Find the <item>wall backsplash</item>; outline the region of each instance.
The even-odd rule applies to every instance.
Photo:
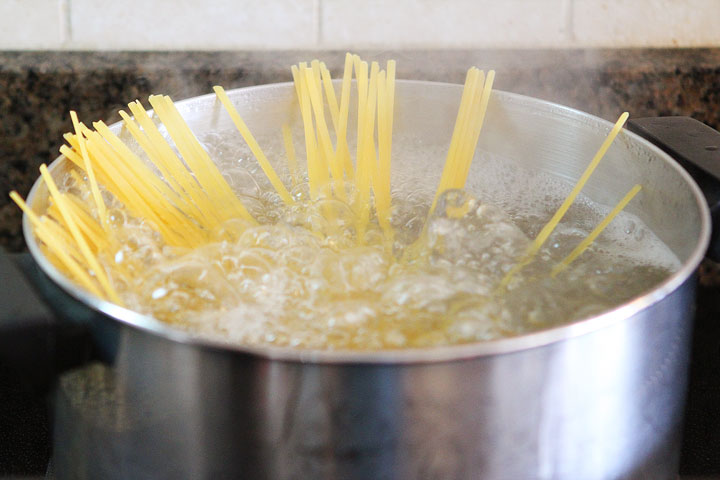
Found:
[[[366,0],[360,4],[354,0],[215,0],[207,3],[190,0],[129,0],[110,2],[90,0],[1,0],[0,5],[0,50],[202,50],[376,48],[399,49],[554,48],[610,47],[615,48],[720,46],[720,28],[716,27],[720,14],[720,0],[451,0],[446,2],[425,0]]]

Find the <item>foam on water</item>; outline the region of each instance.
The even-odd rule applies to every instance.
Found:
[[[306,179],[297,179],[291,193],[298,203],[290,208],[281,203],[244,143],[237,136],[219,132],[200,138],[235,192],[262,225],[256,227],[240,219],[230,220],[212,233],[214,241],[193,251],[166,246],[148,224],[129,215],[116,201],[110,201],[111,224],[120,241],[118,250],[100,256],[127,306],[205,336],[249,344],[266,344],[325,349],[375,349],[421,347],[480,341],[533,331],[577,320],[607,310],[652,288],[680,266],[678,259],[636,216],[622,212],[583,255],[555,279],[549,273],[592,229],[612,207],[597,205],[581,195],[532,263],[515,275],[505,290],[498,286],[572,187],[550,176],[525,170],[510,160],[479,152],[472,167],[483,173],[471,175],[466,191],[448,191],[440,199],[434,216],[425,224],[446,151],[444,146],[425,145],[417,138],[394,138],[393,157],[393,213],[394,241],[390,243],[373,219],[363,242],[357,242],[353,206],[332,198],[309,201]],[[269,158],[284,158],[283,150],[276,141],[261,141]],[[64,185],[91,203],[88,190],[69,181]],[[274,163],[287,186],[292,183],[284,162]]]

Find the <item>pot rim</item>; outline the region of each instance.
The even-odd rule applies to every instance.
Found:
[[[549,345],[593,332],[630,318],[660,301],[681,287],[689,278],[703,259],[710,240],[711,226],[710,213],[702,192],[690,175],[669,155],[647,140],[623,128],[623,133],[630,141],[642,144],[656,154],[680,175],[690,187],[699,210],[701,220],[700,233],[695,248],[679,269],[650,291],[603,313],[567,324],[521,335],[473,343],[423,348],[389,349],[368,351],[301,349],[294,347],[266,346],[249,346],[193,334],[151,317],[98,298],[74,284],[50,263],[40,250],[27,215],[23,214],[23,232],[26,243],[34,259],[45,273],[68,294],[93,309],[126,326],[195,348],[224,351],[281,361],[326,364],[416,364],[465,360],[480,357],[513,353]],[[613,124],[603,119],[570,107],[528,96],[493,89],[493,94],[519,101],[552,108],[554,112],[582,116],[611,128]],[[292,86],[291,81],[228,90],[228,94],[238,91],[256,91]],[[462,85],[440,82],[416,80],[396,80],[401,83],[461,89]],[[38,177],[28,195],[27,203],[32,207],[34,198],[41,182]],[[179,106],[215,95],[211,93],[174,102]],[[66,159],[61,154],[48,167],[51,172],[60,167]]]

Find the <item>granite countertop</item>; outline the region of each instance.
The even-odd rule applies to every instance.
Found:
[[[210,92],[214,84],[232,88],[291,80],[289,66],[300,61],[321,57],[336,75],[341,71],[344,58],[342,51],[293,51],[282,52],[0,52],[0,139],[0,246],[13,252],[24,249],[20,229],[20,212],[6,195],[13,187],[25,196],[38,175],[38,165],[55,159],[64,132],[71,130],[68,110],[76,109],[81,119],[111,122],[120,120],[116,112],[134,99],[146,99],[149,94],[162,93],[180,99]],[[690,115],[714,127],[720,127],[720,49],[634,49],[630,50],[519,50],[359,52],[364,58],[383,60],[395,57],[398,63],[397,78],[418,79],[462,83],[467,68],[472,65],[497,71],[496,88],[529,95],[564,104],[612,120],[625,109],[635,117],[662,115]]]

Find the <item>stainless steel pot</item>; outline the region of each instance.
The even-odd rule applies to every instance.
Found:
[[[711,219],[703,195],[688,174],[663,151],[634,134],[623,131],[584,190],[594,201],[611,204],[637,182],[643,184],[643,195],[629,206],[678,256],[683,266],[654,290],[602,315],[529,335],[469,345],[419,350],[368,352],[330,352],[246,347],[202,340],[157,321],[90,296],[65,279],[40,252],[27,218],[24,222],[25,239],[35,260],[54,283],[83,305],[98,360],[61,374],[56,387],[54,463],[56,478],[151,478],[528,479],[676,478],[694,302],[694,273],[708,245]],[[570,181],[578,177],[612,125],[587,114],[544,101],[497,91],[492,97],[478,149]],[[448,144],[461,91],[461,86],[403,80],[396,89],[395,141],[422,142],[429,148]],[[228,92],[249,125],[261,140],[275,135],[284,118],[298,124],[293,87],[287,83]],[[230,124],[212,95],[179,102],[178,107],[196,133],[231,130]],[[444,156],[431,164],[403,166],[418,175],[439,177]],[[28,199],[33,208],[42,210],[48,198],[44,186],[37,182]],[[470,174],[470,190],[484,171],[477,161]],[[55,175],[68,166],[61,157],[50,168]]]

